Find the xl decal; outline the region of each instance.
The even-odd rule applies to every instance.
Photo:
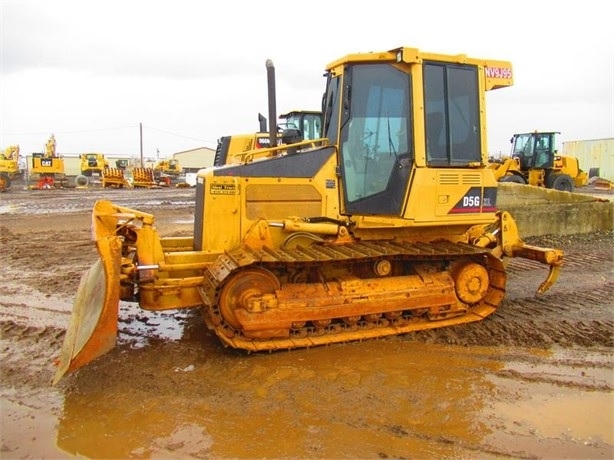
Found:
[[[496,187],[488,187],[484,188],[478,187],[471,187],[468,191],[455,205],[448,213],[469,213],[492,212],[496,212],[496,195],[497,191]]]

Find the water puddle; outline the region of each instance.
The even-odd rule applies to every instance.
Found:
[[[8,214],[13,212],[14,210],[14,206],[10,205],[0,205],[0,214]]]
[[[560,440],[567,440],[565,457],[592,457],[589,449],[610,446],[608,450],[614,455],[614,410],[614,376],[611,350],[580,351],[572,350],[554,350],[546,359],[538,361],[516,361],[507,363],[503,371],[490,378],[500,391],[499,398],[491,403],[484,413],[486,419],[498,420],[498,430],[491,435],[494,443],[512,448],[517,444],[517,437],[520,433],[528,440],[525,444],[534,455],[549,457],[553,444],[561,446]],[[531,437],[547,440],[536,443]]]
[[[409,342],[398,338],[277,353],[248,355],[222,347],[211,333],[191,322],[196,318],[189,315],[182,320],[184,336],[181,340],[167,340],[174,334],[164,322],[144,324],[158,328],[157,337],[135,347],[130,338],[139,328],[126,335],[123,345],[74,376],[66,392],[57,434],[57,446],[65,452],[92,458],[155,458],[174,457],[219,458],[389,458],[530,456],[547,446],[549,456],[564,456],[572,450],[590,456],[612,445],[612,413],[603,410],[612,400],[597,372],[591,382],[599,385],[591,392],[586,385],[578,392],[574,365],[563,367],[567,380],[560,373],[551,381],[526,379],[524,375],[539,371],[542,364],[547,374],[555,361],[570,359],[547,352],[497,348],[448,346]],[[536,435],[554,440],[546,443],[536,440]]]
[[[49,407],[56,408],[62,404],[62,399],[58,391],[50,391],[42,401],[40,396],[28,395],[27,404],[22,404],[23,397],[15,394],[14,389],[3,388],[0,392],[2,403],[1,417],[2,425],[1,435],[3,440],[27,439],[26,445],[8,446],[3,443],[0,453],[0,458],[6,459],[15,458],[36,458],[40,459],[49,458],[57,459],[74,457],[56,447],[57,417],[53,412],[39,409]],[[26,438],[23,433],[29,433]]]
[[[170,223],[176,224],[194,225],[194,220],[192,219],[178,219],[180,220],[175,220]]]
[[[141,348],[148,345],[153,341],[176,341],[181,339],[185,334],[185,327],[187,319],[191,317],[193,312],[186,310],[182,310],[167,312],[148,311],[141,309],[137,303],[120,301],[118,332],[118,345],[128,345],[132,348]]]

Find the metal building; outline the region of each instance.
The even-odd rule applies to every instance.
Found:
[[[178,160],[184,172],[189,173],[194,173],[203,168],[212,166],[214,161],[215,151],[216,150],[205,147],[201,147],[172,154],[174,159]]]
[[[589,173],[589,176],[597,175],[601,178],[614,182],[614,138],[597,139],[562,142],[562,153],[571,156],[578,158],[581,169]]]

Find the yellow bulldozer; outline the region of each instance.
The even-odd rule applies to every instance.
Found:
[[[182,172],[182,168],[178,159],[163,159],[158,161],[157,161],[153,168],[155,173],[157,174],[173,176],[179,176]]]
[[[161,237],[151,214],[103,200],[96,202],[92,214],[92,235],[100,258],[82,277],[53,382],[115,347],[120,300],[138,302],[142,309],[170,312],[186,308],[200,308],[206,324],[226,346],[251,351],[290,349],[389,336],[483,320],[497,310],[506,292],[506,258],[519,257],[541,262],[549,270],[536,291],[543,294],[556,281],[563,259],[562,250],[526,245],[520,237],[513,216],[497,209],[497,182],[487,162],[485,92],[513,85],[510,62],[423,52],[414,48],[402,47],[387,51],[345,55],[326,66],[322,132],[328,141],[316,147],[295,150],[293,144],[275,147],[287,153],[259,161],[201,169],[197,177],[193,236]],[[274,107],[274,68],[267,60],[269,105]],[[277,128],[270,127],[271,145],[277,142]]]
[[[300,130],[299,138],[303,140],[316,140],[322,138],[322,119],[323,115],[321,111],[301,110],[294,110],[284,113],[279,116],[280,121],[277,126],[281,129],[296,129]]]
[[[0,151],[0,192],[4,192],[10,189],[12,180],[21,174],[19,166],[19,152],[20,150],[19,145],[11,145],[4,150]]]
[[[511,156],[498,161],[491,162],[488,168],[492,168],[498,181],[536,186],[571,192],[577,187],[585,186],[588,182],[588,174],[580,168],[578,158],[559,154],[556,147],[556,139],[560,132],[536,132],[514,134],[511,139],[512,146]]]
[[[104,154],[100,153],[84,153],[80,155],[80,170],[82,175],[89,177],[93,176],[95,174],[101,177],[104,169],[109,167],[109,163]]]
[[[183,170],[178,159],[162,159],[157,161],[153,168],[154,180],[156,184],[164,186],[170,186],[173,180],[177,178],[182,174]]]
[[[321,138],[322,120],[322,112],[309,110],[293,110],[280,115],[276,130],[276,137],[275,142],[271,144],[271,136],[266,125],[266,117],[259,113],[260,130],[254,133],[224,136],[218,139],[213,166],[219,166],[230,164],[237,164],[274,157],[280,154],[280,150],[276,148],[278,144],[286,144],[304,141],[316,141]],[[312,145],[312,142],[304,143],[304,147]]]

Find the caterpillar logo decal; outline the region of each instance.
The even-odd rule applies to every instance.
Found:
[[[471,187],[468,191],[455,205],[448,213],[469,213],[492,212],[496,212],[496,197],[497,191],[496,187],[488,187],[484,188],[478,187]]]

